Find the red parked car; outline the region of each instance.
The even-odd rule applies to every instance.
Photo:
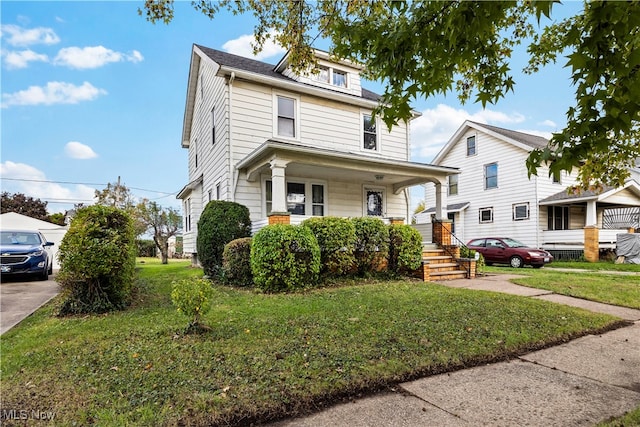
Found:
[[[488,237],[470,240],[467,244],[468,247],[482,254],[487,265],[495,264],[508,264],[512,267],[519,268],[525,265],[530,265],[535,268],[539,268],[553,261],[553,257],[550,253],[540,249],[531,248],[520,242],[514,239],[501,237]]]

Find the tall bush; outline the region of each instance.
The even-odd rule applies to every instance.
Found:
[[[377,270],[381,261],[387,258],[388,254],[388,245],[389,235],[388,228],[381,219],[368,217],[358,217],[350,219],[354,225],[356,236],[355,253],[358,272],[362,275]]]
[[[320,268],[320,251],[317,240],[308,227],[279,224],[264,227],[254,236],[251,248],[251,265],[255,286],[266,292],[275,292],[290,291],[301,288],[316,285]]]
[[[355,259],[354,252],[356,239],[355,228],[352,222],[348,218],[330,217],[313,217],[304,221],[302,225],[309,228],[317,239],[319,245],[321,258],[321,273],[327,275],[345,275],[351,272],[355,263]]]
[[[61,268],[56,280],[61,286],[66,297],[61,309],[61,314],[84,313],[97,313],[124,308],[129,302],[135,277],[135,262],[136,250],[134,224],[132,219],[128,213],[113,207],[97,205],[79,209],[72,222],[60,245],[59,256]]]
[[[250,236],[251,224],[248,207],[234,202],[215,200],[207,204],[198,222],[197,247],[198,258],[206,274],[210,276],[218,276],[222,270],[222,262],[224,246],[231,241],[236,239]]]
[[[418,269],[420,267],[422,258],[422,238],[419,232],[414,228],[409,225],[393,224],[389,226],[389,251],[388,266],[389,270],[399,273],[405,273],[409,271]]]
[[[227,283],[238,286],[251,286],[253,282],[250,259],[252,238],[246,237],[231,241],[225,246],[223,254],[223,266],[224,278]]]

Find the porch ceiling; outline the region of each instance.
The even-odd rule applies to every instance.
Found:
[[[281,141],[269,140],[256,149],[236,165],[237,170],[246,171],[248,181],[254,181],[263,173],[270,173],[271,162],[275,160],[280,164],[286,164],[286,175],[307,178],[328,179],[363,183],[382,186],[391,185],[394,193],[398,194],[408,187],[428,182],[445,183],[447,176],[459,173],[457,168],[444,167],[406,161],[390,160],[361,153],[345,152],[315,148]]]

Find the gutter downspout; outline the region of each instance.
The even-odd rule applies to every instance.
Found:
[[[235,79],[235,72],[232,71],[228,81],[228,108],[227,106],[229,140],[227,152],[228,162],[228,175],[230,178],[230,186],[227,198],[228,201],[235,202],[235,196],[238,179],[238,171],[233,168],[233,143],[232,120],[232,107],[233,83]]]

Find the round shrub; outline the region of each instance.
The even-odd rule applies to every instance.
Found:
[[[355,228],[356,238],[355,253],[358,272],[362,275],[379,269],[380,263],[387,258],[388,252],[388,241],[389,237],[388,228],[381,219],[368,217],[358,217],[351,220]]]
[[[225,246],[223,254],[223,269],[225,281],[236,286],[251,286],[253,283],[253,277],[251,271],[251,262],[250,262],[252,238],[246,237],[231,241]]]
[[[289,291],[314,285],[317,281],[320,268],[320,250],[316,239],[308,227],[279,224],[265,226],[254,236],[251,248],[251,267],[256,287],[266,292],[274,292]]]
[[[206,275],[213,276],[219,275],[222,270],[222,261],[224,246],[231,241],[240,238],[250,236],[251,224],[249,212],[246,206],[233,202],[215,200],[207,204],[198,222],[198,231],[196,243],[198,258]]]
[[[414,228],[409,225],[389,225],[389,251],[388,266],[389,270],[399,273],[405,273],[409,271],[419,269],[422,259],[422,238],[419,232]]]
[[[173,303],[176,307],[177,311],[187,316],[190,320],[187,331],[201,329],[201,316],[208,312],[211,306],[211,301],[213,294],[213,289],[211,284],[208,280],[201,278],[191,278],[175,281],[173,283],[171,298]]]
[[[129,302],[135,277],[135,265],[136,247],[133,220],[127,212],[114,207],[95,205],[80,209],[73,219],[67,232],[60,245],[59,256],[61,268],[56,280],[61,286],[66,297],[61,309],[61,314],[85,313],[99,313],[124,308]]]
[[[349,219],[336,217],[313,217],[304,221],[302,225],[309,228],[317,239],[320,250],[321,260],[321,273],[324,274],[339,276],[349,274],[352,270],[355,263],[355,258],[354,253],[356,238],[354,225]]]

